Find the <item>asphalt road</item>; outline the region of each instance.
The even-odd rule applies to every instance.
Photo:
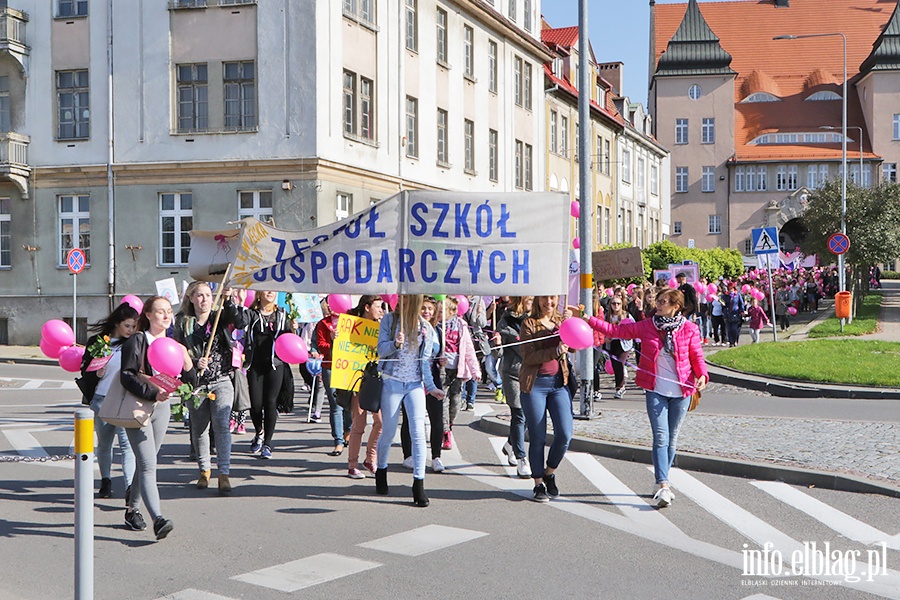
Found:
[[[511,598],[710,599],[900,598],[900,499],[813,489],[698,473],[673,471],[676,501],[663,511],[649,506],[653,477],[646,465],[570,453],[557,473],[563,497],[546,505],[529,501],[531,482],[512,478],[497,454],[500,441],[468,426],[477,415],[494,409],[493,403],[479,403],[477,414],[467,412],[455,429],[458,448],[443,454],[449,471],[425,476],[431,507],[422,510],[411,506],[411,473],[401,468],[399,447],[392,450],[389,497],[375,496],[373,479],[349,480],[346,475],[346,456],[331,458],[328,424],[307,424],[298,400],[298,411],[280,420],[273,459],[265,462],[248,453],[250,435],[236,437],[232,474],[235,490],[231,498],[195,489],[196,465],[187,459],[188,433],[172,422],[161,455],[159,476],[164,514],[176,524],[168,539],[156,543],[149,532],[130,532],[122,526],[122,478],[114,480],[115,499],[95,501],[95,598],[194,600],[316,598]],[[0,599],[63,600],[73,597],[73,460],[52,463],[0,462]],[[71,453],[73,412],[80,406],[70,377],[51,367],[0,366],[0,457]],[[781,568],[790,569],[792,552],[802,574],[768,577],[746,574],[748,551],[762,549],[767,542],[786,558]],[[703,400],[726,411],[752,405],[767,411],[794,410],[793,403],[743,394],[718,395],[713,390]],[[826,541],[842,574],[827,576],[803,555],[823,550]],[[866,410],[889,410],[882,401]]]

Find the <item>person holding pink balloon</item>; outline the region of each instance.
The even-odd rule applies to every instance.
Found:
[[[131,486],[135,470],[135,457],[130,445],[124,428],[108,424],[97,416],[113,380],[120,375],[122,345],[135,331],[139,314],[132,306],[123,302],[107,317],[92,325],[91,330],[96,333],[87,340],[87,347],[91,348],[102,338],[108,338],[108,346],[111,351],[109,361],[99,370],[87,370],[95,358],[87,351],[83,356],[81,367],[82,378],[79,384],[91,409],[95,414],[95,430],[97,437],[97,447],[95,451],[100,469],[101,481],[98,498],[110,498],[112,494],[111,470],[113,459],[113,441],[117,440],[122,456],[122,468],[127,499],[131,493],[127,490]]]
[[[293,324],[288,320],[286,311],[277,305],[278,292],[273,291],[257,291],[254,300],[245,317],[245,350],[249,366],[247,374],[251,404],[251,418],[256,432],[251,443],[251,454],[259,452],[262,459],[269,459],[272,455],[272,442],[278,417],[277,402],[284,377],[289,376],[286,372],[290,367],[276,355],[276,341],[283,334],[293,332]]]
[[[606,336],[603,349],[610,355],[614,377],[616,391],[614,397],[619,400],[624,396],[625,388],[625,370],[627,361],[634,346],[633,340],[613,338]],[[635,322],[629,313],[624,310],[622,297],[616,296],[609,301],[608,309],[605,313],[605,321],[615,324]]]
[[[757,297],[753,296],[750,301],[750,305],[748,309],[750,335],[751,337],[751,343],[759,343],[760,330],[770,323],[768,317],[763,309],[759,305],[759,301]]]
[[[558,310],[559,296],[535,296],[531,313],[521,324],[520,334],[522,363],[519,373],[521,402],[530,439],[528,455],[534,484],[533,501],[545,502],[560,495],[554,473],[564,457],[573,433],[573,419],[572,398],[567,387],[570,374],[568,357],[569,346],[560,339],[563,318]],[[553,425],[554,437],[545,462],[545,453],[548,411]],[[581,340],[585,349],[592,344],[593,337],[588,329],[586,337]]]
[[[158,541],[164,538],[174,529],[172,521],[162,517],[156,473],[158,452],[163,442],[170,417],[169,393],[150,381],[148,377],[161,372],[171,376],[180,375],[181,381],[194,385],[198,382],[193,363],[185,348],[165,335],[173,320],[172,304],[165,297],[153,296],[146,301],[138,321],[139,332],[126,339],[122,349],[120,378],[123,388],[139,397],[156,403],[150,421],[141,428],[125,429],[136,458],[137,467],[125,513],[125,523],[130,529],[140,531],[146,529],[146,524],[139,510],[139,505],[142,499],[152,519],[154,533]]]
[[[668,476],[675,457],[678,433],[688,410],[691,395],[706,387],[709,377],[703,354],[699,328],[682,314],[684,297],[678,289],[660,291],[656,297],[656,312],[652,318],[635,323],[613,324],[594,317],[584,317],[592,328],[610,337],[642,340],[642,352],[634,383],[645,390],[647,411],[653,435],[652,457],[655,481],[658,487],[653,499],[659,508],[666,507],[675,499],[669,485]]]
[[[182,309],[175,322],[173,338],[185,346],[199,374],[199,384],[207,389],[207,394],[198,405],[193,401],[188,402],[192,442],[195,444],[199,473],[196,489],[208,489],[211,476],[211,463],[209,431],[211,427],[215,438],[219,494],[231,493],[230,469],[232,440],[230,421],[234,397],[234,384],[232,377],[235,367],[241,368],[241,355],[234,356],[234,345],[230,330],[243,328],[242,312],[232,301],[231,289],[222,290],[222,304],[220,314],[213,310],[213,293],[208,283],[194,280],[186,289],[182,303]],[[211,331],[215,323],[216,331]]]

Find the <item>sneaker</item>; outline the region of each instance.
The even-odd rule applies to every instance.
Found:
[[[142,515],[138,509],[131,511],[126,510],[124,520],[127,527],[134,531],[144,531],[147,527]]]
[[[657,507],[662,508],[669,506],[674,499],[674,496],[671,492],[668,487],[662,487],[654,494],[653,499],[656,503]]]
[[[508,441],[502,446],[502,452],[506,457],[507,461],[510,466],[517,466],[517,460],[515,456],[513,448]]]
[[[489,382],[488,385],[488,390],[493,393],[495,392],[497,388],[495,384],[493,382]]]
[[[272,457],[272,452],[271,448],[267,445],[263,445],[261,448],[260,458],[264,459],[268,459]]]
[[[544,474],[543,480],[547,493],[551,498],[555,498],[559,496],[559,490],[556,484],[555,478],[555,474]]]
[[[533,500],[537,502],[544,503],[549,502],[550,498],[547,492],[545,485],[542,483],[537,485],[533,489]]]
[[[250,449],[251,453],[256,453],[260,451],[262,447],[262,441],[260,435],[256,434],[253,439],[251,445]]]
[[[619,399],[623,398],[625,392],[625,388],[624,387],[616,390],[615,395],[614,393],[614,398]]]
[[[473,411],[475,407],[475,406],[474,402],[470,403],[467,403],[466,406],[465,410],[469,411]]]
[[[443,437],[442,450],[448,450],[452,449],[453,445],[453,439],[452,432],[448,431],[444,433]]]
[[[365,474],[357,468],[349,468],[348,471],[348,477],[352,479],[365,479]]]
[[[602,398],[602,393],[599,391],[594,391],[593,394],[593,400],[596,401],[600,401]]]
[[[498,388],[494,391],[494,398],[496,402],[501,403],[505,403],[505,398],[502,389]]]
[[[445,468],[439,456],[432,459],[432,469],[435,473],[439,473],[444,472]]]
[[[708,338],[704,338],[703,340],[703,344],[706,345],[710,344],[709,343],[709,339]]]
[[[238,435],[246,434],[246,428],[244,424],[238,424],[235,431]]]
[[[403,467],[409,470],[413,470],[414,469],[414,465],[412,456],[409,456],[404,459],[402,463]]]
[[[517,473],[518,477],[524,479],[528,479],[532,477],[532,475],[528,461],[526,458],[521,458],[517,460]]]
[[[321,417],[318,415],[314,415],[310,417],[310,422],[313,423],[321,423]]]
[[[234,434],[236,427],[236,420],[234,419],[230,419],[229,426],[229,431]]]
[[[173,529],[173,525],[172,521],[161,516],[154,521],[154,532],[157,540],[163,540]]]
[[[364,461],[363,465],[366,470],[367,470],[374,475],[376,472],[376,466],[372,463],[368,461]]]

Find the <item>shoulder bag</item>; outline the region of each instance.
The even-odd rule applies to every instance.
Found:
[[[370,361],[364,368],[362,372],[358,395],[359,406],[363,409],[372,412],[378,412],[380,408],[383,386],[383,380],[376,361]]]
[[[101,405],[98,415],[105,422],[118,427],[138,429],[148,424],[157,402],[141,398],[125,389],[121,382],[120,374],[112,378],[110,388]]]
[[[701,397],[701,392],[698,390],[691,396],[690,401],[688,408],[688,412],[695,410],[699,405]]]

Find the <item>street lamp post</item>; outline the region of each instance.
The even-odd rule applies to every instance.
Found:
[[[773,40],[792,40],[812,38],[841,36],[842,40],[843,58],[843,82],[842,105],[842,182],[841,205],[841,232],[846,235],[846,192],[847,170],[847,57],[846,36],[839,32],[828,33],[796,35],[782,35],[773,37]],[[847,291],[844,254],[838,255],[839,285],[841,291]],[[844,319],[841,319],[841,329],[843,330]]]

